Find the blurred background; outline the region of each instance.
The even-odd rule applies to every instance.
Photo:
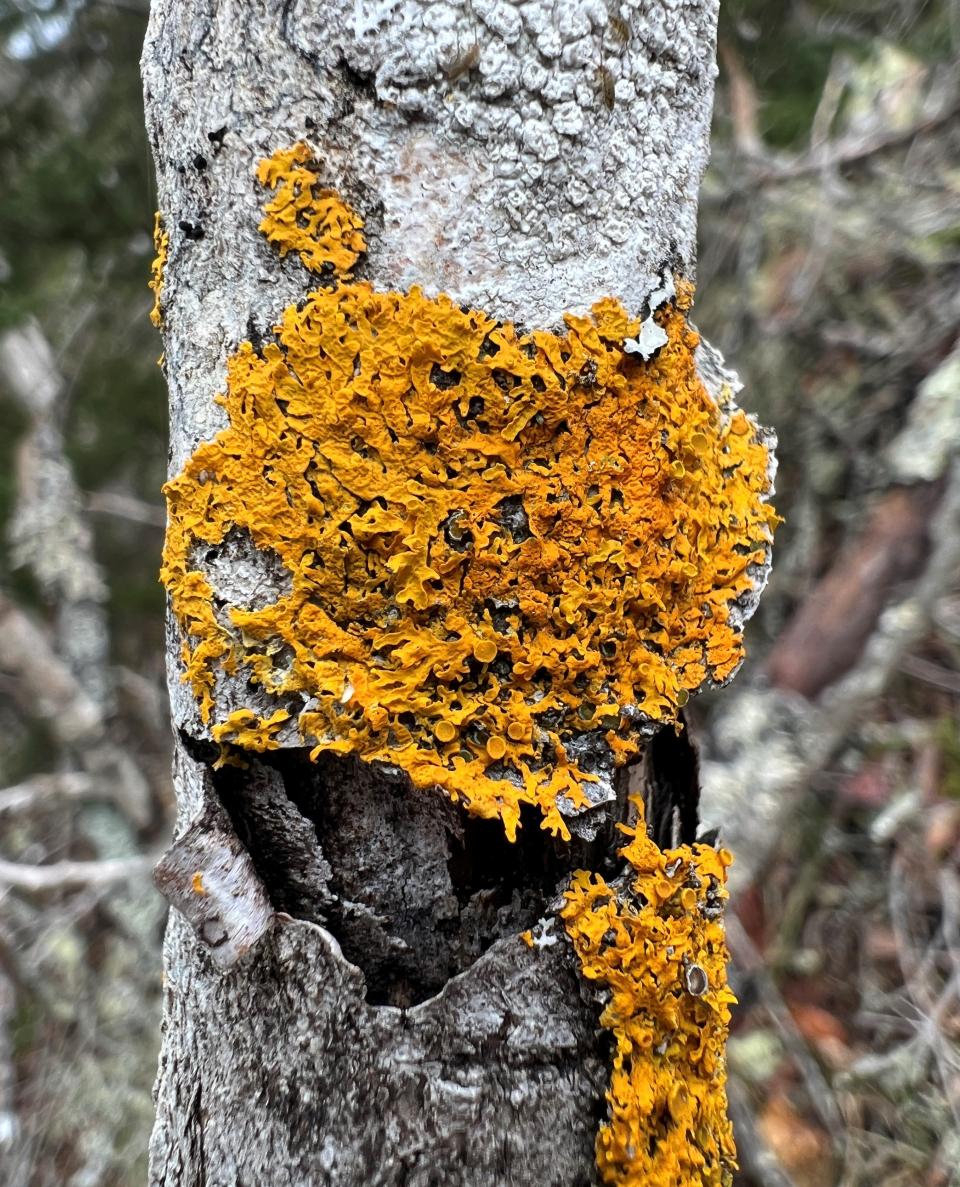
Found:
[[[732,687],[695,703],[691,728],[702,747],[706,815],[738,854],[729,929],[739,1007],[730,1046],[731,1096],[742,1160],[741,1187],[941,1187],[960,1182],[960,149],[959,0],[724,0],[712,163],[702,191],[698,325],[742,375],[745,405],[780,434],[779,531],[774,576],[748,635],[750,659]],[[154,200],[137,71],[147,5],[140,0],[0,0],[0,332],[0,1182],[11,1187],[130,1187],[144,1182],[158,1039],[163,908],[148,871],[170,828],[169,740],[162,675],[163,599],[156,578],[163,525],[166,412],[147,288]]]

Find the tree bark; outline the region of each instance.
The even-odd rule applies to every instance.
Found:
[[[412,788],[402,769],[326,752],[311,759],[296,730],[280,728],[271,750],[227,766],[183,673],[181,631],[170,619],[168,658],[176,746],[177,842],[158,867],[158,882],[174,905],[165,946],[165,1014],[149,1181],[159,1185],[581,1184],[596,1182],[595,1143],[609,1078],[609,1037],[599,1026],[601,995],[583,977],[557,915],[571,870],[615,870],[630,772],[599,763],[593,809],[568,814],[572,840],[554,841],[527,820],[511,845],[499,821],[473,819],[445,796]],[[157,169],[159,206],[169,243],[160,296],[171,419],[170,475],[228,424],[222,402],[228,358],[245,339],[259,349],[287,308],[303,301],[312,283],[293,252],[282,260],[258,231],[265,193],[253,182],[259,160],[306,139],[329,186],[364,213],[367,252],[361,275],[379,291],[423,290],[530,329],[555,330],[565,311],[583,312],[601,297],[617,297],[631,314],[647,315],[666,273],[692,276],[698,184],[706,161],[714,74],[716,3],[637,0],[610,9],[598,0],[367,4],[328,0],[154,0],[143,58],[147,121]],[[282,595],[286,578],[241,533],[208,557],[207,577],[229,606]],[[252,700],[265,715],[280,703],[224,670],[212,690],[218,721]],[[735,621],[741,627],[766,576],[759,564]],[[702,370],[720,393],[710,355],[701,354]],[[675,842],[694,840],[688,811]]]

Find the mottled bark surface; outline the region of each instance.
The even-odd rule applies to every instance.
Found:
[[[596,1031],[596,1005],[583,995],[573,952],[563,941],[532,951],[515,935],[497,941],[435,994],[407,1008],[371,1003],[362,970],[348,961],[329,929],[281,914],[253,952],[225,971],[175,911],[166,943],[165,1034],[158,1086],[158,1119],[153,1141],[151,1181],[166,1184],[309,1183],[380,1184],[585,1184],[593,1181],[593,1147],[606,1079],[604,1043]],[[179,789],[198,798],[211,794],[208,771],[180,750],[177,767]],[[325,871],[299,869],[298,901],[320,900]],[[413,892],[425,894],[417,868],[409,861],[405,873]],[[280,894],[292,895],[289,871]]]
[[[166,1007],[151,1166],[153,1184],[446,1184],[585,1184],[594,1181],[594,1140],[604,1109],[607,1040],[555,913],[567,871],[584,867],[612,873],[625,787],[604,807],[600,826],[563,847],[532,824],[511,848],[495,823],[469,821],[442,797],[411,792],[401,774],[332,759],[311,766],[293,736],[280,756],[221,771],[179,670],[179,638],[171,626],[169,652],[181,842],[163,866],[170,898],[202,902],[190,922],[174,911],[166,943]],[[162,301],[171,415],[171,473],[225,422],[213,396],[222,388],[225,359],[243,338],[258,342],[311,285],[299,262],[279,260],[257,232],[261,204],[252,179],[258,159],[305,136],[317,150],[330,180],[366,216],[372,250],[357,274],[383,289],[423,285],[527,326],[557,327],[562,313],[611,294],[640,312],[665,267],[691,274],[697,187],[706,157],[713,75],[715,3],[625,3],[616,19],[598,2],[347,5],[330,0],[248,4],[155,0],[144,57],[147,118],[158,171],[158,201],[171,240]],[[270,580],[255,552],[239,539],[211,559],[210,583],[244,605]],[[224,679],[216,694],[227,705],[249,703],[251,693]],[[518,937],[532,925],[542,940],[531,950]],[[215,873],[191,884],[190,869]]]

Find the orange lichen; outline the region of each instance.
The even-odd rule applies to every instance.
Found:
[[[663,852],[646,836],[640,801],[635,802],[641,817],[634,828],[620,826],[630,841],[620,852],[631,868],[627,886],[609,886],[599,875],[576,871],[560,913],[586,978],[604,987],[610,995],[600,1023],[613,1034],[616,1046],[608,1094],[608,1119],[597,1136],[596,1153],[602,1182],[623,1187],[729,1187],[736,1162],[731,1124],[727,1116],[725,1050],[731,1003],[736,1001],[726,982],[727,955],[722,918],[728,853],[697,844]]]
[[[672,722],[692,690],[729,677],[742,658],[742,635],[731,606],[755,584],[751,566],[765,562],[775,516],[768,504],[768,455],[759,433],[742,412],[719,409],[696,374],[689,285],[654,315],[667,341],[649,362],[624,349],[641,327],[614,299],[599,301],[588,316],[567,315],[563,333],[524,332],[440,296],[379,291],[348,278],[365,246],[360,219],[321,179],[305,144],[260,162],[258,180],[273,192],[260,227],[271,243],[334,281],[285,312],[268,345],[241,344],[227,362],[226,429],[196,451],[166,489],[170,517],[162,573],[183,638],[183,671],[221,753],[215,767],[297,741],[402,768],[416,787],[440,787],[474,813],[501,819],[513,840],[523,804],[539,807],[545,828],[569,837],[561,812],[588,805],[598,749],[619,765],[638,755],[645,721]],[[622,851],[629,873],[612,884],[586,870],[574,873],[560,914],[586,977],[610,993],[601,1017],[617,1048],[596,1156],[603,1182],[627,1187],[728,1187],[735,1163],[725,1095],[724,1049],[732,995],[726,985],[722,911],[728,854],[698,845],[662,852],[647,838],[641,803]],[[250,604],[227,603],[203,566],[231,536],[243,538],[243,564],[283,573],[286,584],[266,599],[252,587]],[[221,674],[256,686],[256,705],[222,711],[216,693]],[[158,218],[153,281],[157,319],[167,241]],[[551,918],[519,936],[533,950],[557,943]]]
[[[307,745],[402,767],[417,787],[440,787],[476,814],[501,818],[512,838],[522,803],[539,807],[545,828],[569,836],[559,806],[585,807],[594,773],[577,747],[585,735],[619,764],[637,754],[642,719],[672,721],[690,689],[729,676],[742,658],[741,635],[730,616],[731,603],[753,586],[750,566],[764,561],[774,516],[766,502],[768,453],[743,412],[722,413],[697,376],[693,352],[699,339],[686,320],[691,286],[655,315],[669,340],[648,363],[623,349],[641,326],[615,299],[599,301],[589,316],[567,315],[565,333],[523,332],[442,296],[377,291],[365,282],[338,283],[285,310],[274,340],[259,350],[244,342],[228,360],[224,404],[230,427],[199,447],[166,489],[170,519],[162,572],[183,637],[184,670],[216,739],[253,750],[274,747],[281,718],[240,710],[218,723],[214,691],[218,671],[240,675],[279,699]],[[312,268],[321,256],[343,272],[362,248],[358,222],[328,212],[348,209],[318,185],[304,145],[262,161],[258,177],[276,191],[261,229],[282,251],[298,249]],[[291,588],[267,605],[218,609],[199,556],[237,530],[284,568]]]
[[[228,742],[244,750],[259,752],[277,748],[279,744],[276,739],[276,734],[284,723],[291,717],[287,710],[278,710],[267,718],[262,718],[251,709],[241,708],[233,712],[220,724],[214,726],[211,731],[214,740],[221,743]]]
[[[283,256],[296,251],[305,267],[316,272],[334,272],[346,279],[366,245],[362,231],[363,221],[356,212],[344,203],[335,190],[319,187],[320,175],[313,166],[311,150],[301,142],[260,162],[256,177],[262,186],[277,191],[264,208],[265,215],[258,228]]]
[[[156,255],[151,267],[151,280],[147,283],[154,296],[154,302],[149,314],[152,324],[159,328],[162,320],[161,307],[160,303],[164,280],[164,275],[169,249],[169,235],[163,228],[162,217],[159,211],[155,214],[153,238]]]

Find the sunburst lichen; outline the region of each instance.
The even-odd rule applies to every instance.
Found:
[[[344,203],[336,191],[321,187],[319,175],[312,166],[311,150],[301,142],[260,162],[256,177],[262,186],[275,191],[274,197],[267,202],[259,229],[282,256],[296,251],[305,267],[316,272],[334,272],[346,279],[366,245],[362,231],[363,221],[356,212]]]
[[[169,234],[163,228],[162,216],[158,210],[155,215],[153,238],[156,256],[151,266],[151,278],[148,285],[154,295],[154,302],[149,314],[152,324],[159,328],[162,321],[161,307],[160,302],[169,247]]]
[[[623,350],[641,324],[612,299],[600,301],[589,316],[567,316],[565,333],[521,332],[477,310],[462,310],[445,296],[377,291],[365,282],[340,282],[285,310],[273,340],[259,350],[244,342],[228,360],[224,404],[230,426],[197,450],[166,488],[170,519],[162,573],[183,638],[185,672],[218,739],[273,745],[277,717],[218,720],[214,692],[218,670],[241,674],[289,707],[297,697],[296,726],[307,745],[401,766],[417,786],[439,786],[476,814],[501,818],[513,837],[522,803],[539,806],[545,828],[569,836],[560,810],[586,806],[593,773],[581,742],[621,763],[636,754],[643,720],[671,720],[690,689],[729,676],[742,657],[741,637],[729,608],[753,583],[750,566],[764,560],[774,516],[766,502],[768,453],[744,413],[720,411],[697,376],[693,352],[698,340],[686,318],[691,286],[655,315],[668,341],[648,363]],[[329,212],[347,208],[318,184],[304,145],[260,163],[260,182],[276,191],[261,228],[282,250],[298,250],[312,268],[322,257],[344,272],[363,245],[358,223]],[[290,590],[265,606],[232,605],[219,611],[198,557],[237,529],[278,558],[290,576]]]
[[[290,718],[290,712],[280,709],[266,718],[262,718],[254,711],[242,708],[233,712],[220,724],[214,726],[211,732],[215,741],[223,743],[227,742],[244,750],[259,752],[278,748],[278,743],[275,736],[280,727]]]
[[[725,1046],[731,1006],[735,999],[726,982],[727,955],[722,919],[728,853],[697,844],[663,852],[647,837],[639,801],[640,820],[634,828],[620,826],[629,839],[621,853],[631,869],[625,888],[608,885],[599,875],[576,871],[560,913],[577,954],[583,975],[609,992],[600,1024],[613,1033],[615,1048],[610,1085],[607,1092],[608,1118],[597,1136],[596,1154],[602,1182],[620,1187],[730,1187],[736,1152],[726,1102]]]

